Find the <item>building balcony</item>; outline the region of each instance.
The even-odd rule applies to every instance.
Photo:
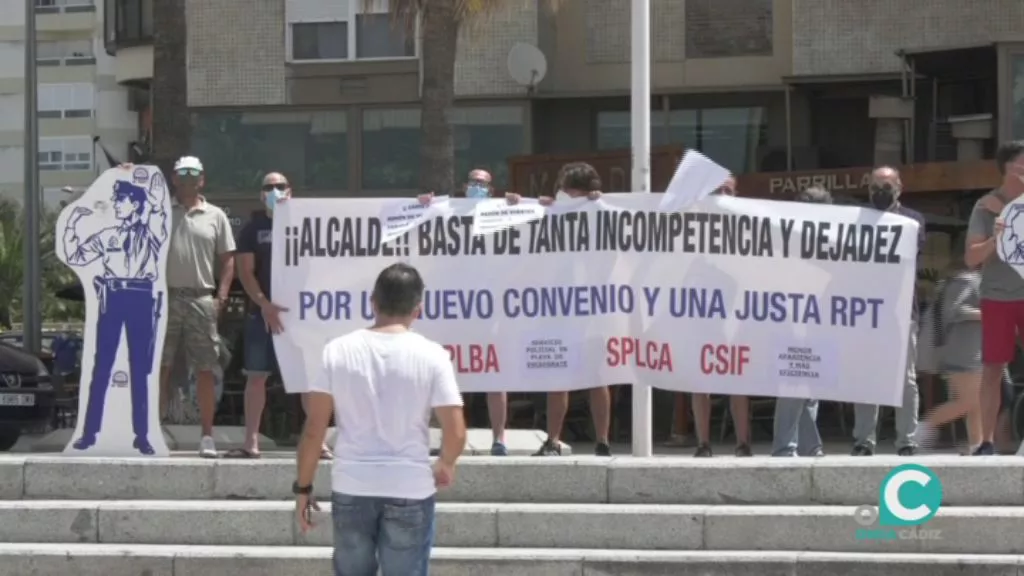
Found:
[[[153,0],[105,0],[104,23],[105,49],[109,55],[115,56],[120,49],[144,46],[151,46],[153,41]]]
[[[96,6],[93,0],[35,0],[35,8],[37,27],[40,32],[57,31],[92,30],[96,24]]]

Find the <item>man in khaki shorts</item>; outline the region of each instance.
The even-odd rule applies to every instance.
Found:
[[[165,417],[170,399],[170,372],[179,348],[184,350],[186,360],[195,375],[197,399],[200,413],[202,436],[199,448],[199,456],[216,459],[217,453],[212,434],[216,405],[214,371],[219,361],[219,336],[217,328],[218,317],[227,299],[233,278],[235,242],[230,223],[224,211],[208,202],[200,193],[204,184],[203,165],[197,157],[185,156],[175,162],[173,178],[176,202],[172,210],[172,226],[166,273],[168,289],[168,315],[161,373],[161,416]],[[220,281],[214,281],[219,259]]]

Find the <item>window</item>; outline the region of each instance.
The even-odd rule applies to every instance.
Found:
[[[342,0],[326,3],[319,0],[286,0],[287,44],[290,61],[332,61],[362,59],[399,59],[416,57],[416,34],[402,22],[391,17],[388,0],[376,0],[368,11],[365,0]]]
[[[40,138],[39,147],[39,168],[43,171],[88,171],[93,169],[92,149],[93,145],[91,137],[83,137],[49,138]]]
[[[153,36],[153,0],[114,0],[114,20],[113,27],[116,43],[127,45],[150,42]]]
[[[419,157],[421,113],[419,109],[380,109],[364,111],[362,141],[362,189],[367,190],[416,190],[419,186]],[[509,184],[507,161],[509,157],[524,153],[525,132],[523,108],[518,106],[457,107],[452,116],[455,154],[456,182],[463,180],[472,168],[484,168],[492,173],[494,185],[500,189]]]
[[[40,65],[59,65],[64,64],[69,65],[94,64],[95,60],[92,42],[88,39],[78,41],[65,41],[39,42],[37,46],[37,60]]]
[[[408,34],[404,28],[404,24],[393,19],[390,14],[385,13],[379,14],[356,14],[356,40],[357,44],[356,57],[360,59],[377,58],[407,58],[416,56],[414,34]]]
[[[80,84],[40,84],[38,91],[38,118],[88,118],[93,116],[95,88],[93,84],[82,83]]]
[[[651,112],[651,145],[676,145],[697,150],[738,174],[756,170],[758,148],[764,144],[766,137],[766,127],[764,123],[764,110],[759,107],[736,107],[730,108],[686,109],[671,110],[667,115],[661,110]],[[597,142],[599,150],[631,148],[630,112],[622,111],[604,111],[597,114]]]
[[[55,13],[63,11],[67,13],[92,11],[95,9],[93,0],[35,0],[36,13]]]
[[[348,22],[322,22],[320,23],[296,23],[291,25],[292,35],[292,54],[294,60],[343,60],[348,58]]]
[[[206,175],[208,189],[228,194],[239,193],[251,196],[259,189],[264,175],[270,170],[282,172],[300,194],[310,191],[336,193],[349,189],[348,112],[344,110],[308,112],[198,112],[194,114],[191,149],[207,165],[217,167]]]
[[[1024,55],[1019,54],[1011,55],[1011,75],[1012,79],[1011,108],[1010,114],[1012,121],[1012,137],[1015,139],[1024,139]]]

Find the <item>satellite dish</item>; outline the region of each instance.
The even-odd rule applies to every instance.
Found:
[[[509,52],[507,60],[508,71],[512,79],[520,85],[528,87],[530,91],[545,77],[547,70],[547,64],[545,56],[537,47],[530,44],[520,42],[515,44]]]

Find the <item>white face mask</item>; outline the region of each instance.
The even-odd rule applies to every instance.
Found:
[[[563,200],[563,201],[572,199],[572,197],[564,191],[563,190],[559,190],[556,194],[556,200]]]

